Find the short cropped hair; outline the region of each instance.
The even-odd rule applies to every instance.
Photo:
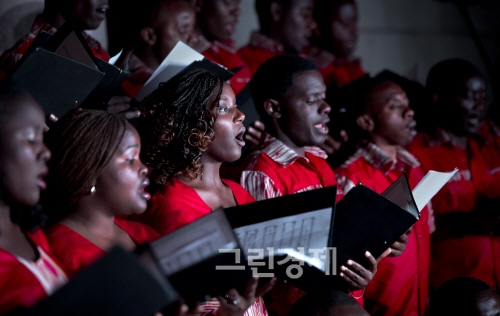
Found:
[[[317,66],[309,60],[298,56],[286,55],[282,55],[273,57],[262,64],[258,69],[252,79],[250,85],[251,93],[256,109],[265,125],[270,123],[270,119],[263,106],[264,102],[269,99],[282,100],[286,92],[293,84],[294,75],[301,72],[318,70]]]

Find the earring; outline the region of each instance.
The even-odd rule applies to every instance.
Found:
[[[94,184],[90,189],[90,194],[93,195],[96,193],[96,188]]]

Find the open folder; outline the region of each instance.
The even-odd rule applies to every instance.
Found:
[[[335,267],[336,263],[334,253],[330,246],[332,242],[333,225],[335,217],[336,186],[334,186],[256,202],[225,209],[226,215],[237,236],[243,252],[247,257],[248,264],[253,273],[265,280],[269,277],[275,276],[281,281],[290,283],[306,291],[310,291],[319,284],[319,280],[322,276],[335,274]]]
[[[54,35],[44,32],[39,33],[23,56],[9,80],[15,86],[30,93],[40,104],[46,114],[54,114],[59,117],[63,115],[70,110],[79,107],[103,108],[103,104],[107,103],[115,90],[127,76],[126,72],[94,56],[81,32],[76,29],[69,23],[65,23]]]
[[[204,69],[213,73],[221,79],[225,81],[229,80],[234,74],[233,72],[207,59],[202,55],[184,43],[180,40],[159,66],[144,85],[135,98],[139,101],[141,101],[159,87],[161,83],[166,82],[181,72],[187,72],[192,69]]]
[[[179,298],[177,293],[165,279],[156,277],[132,254],[117,246],[110,251],[88,268],[77,275],[65,285],[50,296],[27,311],[24,315],[49,315],[53,316],[64,315],[120,315],[149,316],[177,303]]]
[[[236,237],[222,210],[217,210],[201,218],[170,233],[150,243],[141,251],[141,257],[150,262],[154,262],[162,275],[167,278],[189,306],[194,306],[196,302],[202,302],[219,295],[224,296],[229,289],[236,288],[239,293],[243,292],[252,277],[251,271],[247,268],[245,257],[240,255],[240,248]]]

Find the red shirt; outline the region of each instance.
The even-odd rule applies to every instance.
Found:
[[[13,47],[5,51],[0,58],[0,71],[8,75],[13,71],[16,65],[36,37],[42,30],[52,34],[56,33],[58,30],[48,23],[39,15],[37,15],[31,29],[30,33],[17,42]],[[106,50],[102,47],[100,43],[89,35],[84,32],[84,36],[91,50],[95,56],[107,62],[110,57]],[[0,79],[4,78],[0,73]]]
[[[248,166],[241,176],[241,185],[250,192],[256,200],[262,200],[290,194],[332,186],[337,184],[333,171],[325,160],[327,156],[325,152],[316,147],[305,147],[305,157],[300,156],[290,148],[272,136],[267,136],[259,150],[254,151],[249,158]],[[266,307],[280,315],[286,315],[297,300],[303,297],[306,293],[295,287],[283,283],[274,287],[269,294],[273,299]],[[361,291],[355,291],[353,296],[360,296]],[[342,197],[342,192],[338,193],[337,200]],[[358,302],[363,306],[363,300],[359,298]]]
[[[205,215],[209,214],[212,210],[200,197],[195,190],[175,177],[164,185],[153,195],[146,212],[138,216],[138,220],[152,227],[163,236]],[[235,200],[238,205],[254,202],[255,201],[250,194],[246,191],[238,184],[232,181],[222,179],[223,183],[228,186],[232,190]]]
[[[2,315],[15,308],[20,306],[29,307],[46,297],[53,290],[67,281],[66,276],[55,262],[49,262],[49,268],[53,277],[58,280],[57,284],[52,284],[46,283],[44,287],[41,282],[41,279],[32,271],[15,256],[9,252],[0,248],[0,288],[2,292],[0,296],[0,314]],[[52,257],[46,237],[40,229],[33,233],[25,232],[27,237],[37,246],[40,257],[34,263],[38,263],[43,258],[42,251]],[[53,261],[49,257],[48,261]]]
[[[225,67],[229,70],[235,72],[234,76],[230,79],[229,83],[235,94],[237,96],[250,81],[252,74],[243,60],[239,55],[236,49],[232,46],[233,44],[231,40],[227,42],[223,43],[217,41],[209,42],[204,38],[200,36],[200,41],[205,41],[207,44],[205,49],[201,50],[201,54],[210,60]],[[235,71],[238,67],[240,70]]]
[[[397,257],[386,257],[379,262],[377,272],[365,291],[365,307],[371,315],[424,315],[426,308],[428,296],[428,282],[430,259],[430,245],[429,212],[425,207],[421,213],[421,219],[413,226],[413,230],[408,237],[409,241],[401,256]],[[361,148],[340,167],[336,171],[337,179],[345,194],[355,185],[361,183],[380,194],[406,170],[411,187],[415,187],[424,175],[417,160],[408,152],[401,147],[398,152],[398,160],[394,161],[375,145],[370,143]]]
[[[60,224],[55,224],[48,229],[47,236],[54,255],[62,265],[64,269],[70,277],[74,276],[76,273],[89,266],[96,260],[104,255],[105,251],[100,248],[84,237],[67,226]],[[115,223],[130,236],[137,245],[153,241],[160,236],[152,229],[143,224],[123,219],[115,218]]]
[[[475,142],[471,143],[472,161],[480,160],[486,170],[482,174],[482,176],[474,176],[472,179],[479,193],[484,197],[492,199],[500,198],[500,186],[497,184],[500,183],[500,128],[492,123],[493,122],[489,121],[484,123],[480,130],[480,135],[484,136],[485,140],[482,144]],[[478,174],[473,169],[472,171],[473,175]],[[475,168],[476,164],[473,165]]]
[[[238,53],[248,67],[250,71],[252,76],[256,72],[260,65],[272,57],[284,54],[283,46],[274,40],[264,35],[257,32],[253,32],[251,38],[250,43],[239,50]]]
[[[425,170],[448,171],[458,168],[458,172],[441,190],[432,200],[437,219],[443,218],[437,225],[433,238],[432,257],[430,279],[431,288],[436,288],[446,281],[455,277],[468,276],[477,278],[485,282],[498,292],[500,288],[500,237],[483,234],[471,234],[453,230],[451,235],[447,226],[453,225],[448,216],[465,216],[476,208],[479,198],[498,192],[498,184],[489,183],[487,172],[488,168],[482,153],[478,151],[482,147],[475,139],[468,138],[468,151],[454,144],[448,134],[444,130],[439,130],[434,139],[428,136],[420,135],[410,144],[409,149],[417,156]],[[466,228],[476,226],[476,222],[466,222]],[[477,189],[482,187],[483,193]]]
[[[339,59],[329,52],[316,47],[311,47],[307,54],[307,57],[316,64],[325,81],[326,87],[338,86],[339,87],[349,83],[365,75],[365,71],[362,69],[360,60],[356,58],[352,59],[342,58],[344,59]]]
[[[280,141],[269,135],[264,141],[260,149],[253,152],[249,158],[248,165],[241,175],[241,185],[257,200],[262,200],[271,198],[335,185],[337,184],[334,173],[326,161],[327,154],[317,147],[305,147],[305,157],[300,156],[294,151]]]

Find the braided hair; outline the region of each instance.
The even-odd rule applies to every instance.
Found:
[[[201,156],[209,147],[215,136],[213,128],[219,102],[223,86],[223,81],[213,74],[204,70],[197,69],[176,76],[162,85],[144,100],[144,107],[139,123],[139,130],[144,150],[141,154],[141,159],[151,170],[151,187],[153,191],[175,176],[180,175],[193,179],[203,174],[203,166],[201,162]]]
[[[84,196],[90,193],[91,187],[115,154],[124,135],[126,128],[126,120],[116,115],[101,110],[84,110],[78,109],[70,112],[53,124],[46,136],[46,143],[52,153],[52,157],[48,163],[50,172],[47,178],[48,189],[42,197],[42,202],[46,207],[51,223],[59,221],[74,209],[75,204]]]

